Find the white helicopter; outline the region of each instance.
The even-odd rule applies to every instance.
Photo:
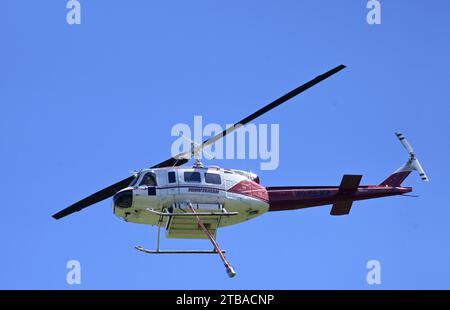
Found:
[[[113,197],[112,209],[114,214],[127,222],[158,226],[156,250],[149,250],[139,246],[135,249],[150,254],[218,254],[223,262],[230,278],[237,274],[216,241],[217,230],[222,227],[236,224],[252,219],[269,211],[291,210],[316,206],[332,204],[331,215],[344,215],[349,213],[353,201],[395,195],[402,195],[411,191],[411,187],[402,187],[401,183],[412,170],[419,170],[423,180],[428,180],[411,148],[402,135],[398,133],[399,138],[410,154],[408,162],[379,185],[359,186],[361,175],[345,175],[339,186],[313,186],[265,187],[260,184],[259,177],[254,173],[238,170],[204,166],[200,161],[200,152],[220,139],[313,86],[344,69],[345,65],[340,65],[302,85],[269,104],[217,135],[200,144],[192,143],[191,150],[173,157],[148,169],[144,169],[127,178],[99,191],[53,215],[56,220],[88,207],[105,199]],[[195,239],[209,239],[214,247],[212,251],[182,250],[160,250],[160,235],[161,227],[165,228],[167,238]],[[180,167],[192,159],[196,159],[193,167]]]

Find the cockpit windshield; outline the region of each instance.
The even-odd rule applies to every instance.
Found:
[[[140,174],[138,174],[130,184],[129,186],[131,187],[135,187],[140,177]]]
[[[153,172],[150,172],[146,173],[142,179],[142,180],[139,185],[140,186],[157,186],[156,177],[154,173]]]

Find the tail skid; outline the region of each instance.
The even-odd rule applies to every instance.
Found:
[[[401,186],[402,183],[413,170],[417,171],[423,181],[428,182],[429,180],[426,174],[416,156],[412,148],[404,136],[401,132],[396,132],[397,137],[409,154],[409,158],[407,162],[395,172],[380,184],[380,186],[384,186],[395,187]]]

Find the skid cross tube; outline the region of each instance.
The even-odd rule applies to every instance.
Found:
[[[216,250],[160,250],[160,235],[162,223],[165,217],[170,217],[180,215],[194,217],[198,215],[212,215],[211,213],[190,213],[176,214],[174,215],[170,213],[160,212],[155,211],[152,209],[147,208],[146,210],[152,213],[159,215],[160,217],[158,221],[157,240],[156,250],[150,250],[145,248],[141,246],[136,246],[135,249],[141,252],[149,254],[219,254]],[[214,216],[219,216],[219,220],[222,215],[235,215],[239,213],[235,212],[231,213],[227,212],[222,213],[215,213]],[[227,252],[222,249],[221,254],[225,254]]]
[[[227,260],[224,255],[224,254],[217,243],[214,238],[205,226],[203,222],[200,218],[198,213],[196,212],[192,206],[189,202],[188,206],[192,212],[194,214],[199,226],[203,231],[213,245],[215,250],[221,259],[225,266],[227,273],[230,278],[235,277],[236,273],[231,265]]]
[[[159,212],[152,209],[146,208],[147,211],[157,215],[168,217],[183,217],[210,216],[233,216],[238,214],[238,212],[206,212],[180,213]]]
[[[210,251],[206,250],[150,250],[146,249],[141,246],[136,246],[135,249],[142,252],[149,254],[216,254],[218,253],[214,250]],[[227,253],[224,251],[222,251],[222,253]]]

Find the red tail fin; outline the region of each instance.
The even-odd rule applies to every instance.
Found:
[[[412,171],[399,171],[401,172],[396,172],[392,174],[379,185],[382,186],[397,187],[401,186],[402,182],[408,177],[411,172]]]

